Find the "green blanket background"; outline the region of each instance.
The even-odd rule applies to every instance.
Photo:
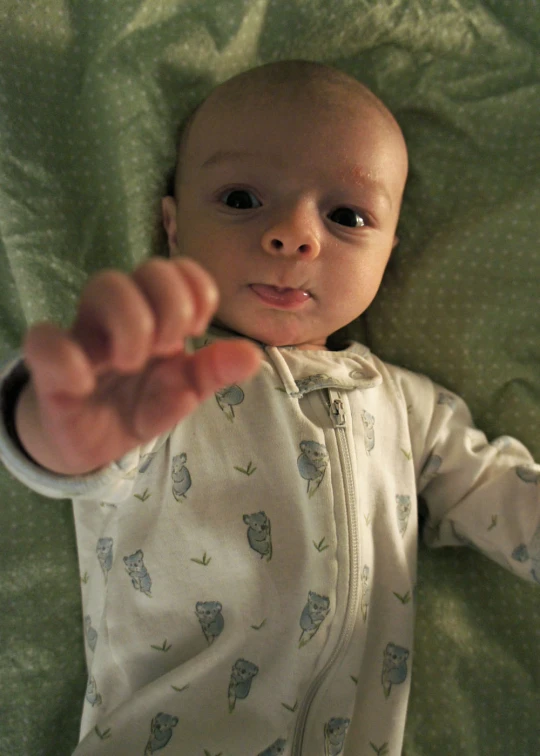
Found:
[[[505,432],[521,439],[540,460],[540,250],[540,4],[535,0],[22,0],[0,0],[0,357],[17,346],[28,323],[47,317],[67,324],[73,314],[77,293],[88,274],[107,265],[128,270],[157,247],[156,218],[165,175],[173,163],[176,125],[215,84],[243,69],[274,60],[299,57],[331,63],[366,82],[395,112],[409,144],[411,167],[399,231],[401,239],[376,302],[352,332],[383,358],[429,375],[465,397],[479,426],[491,437]],[[519,754],[537,756],[540,752],[540,592],[475,553],[460,548],[431,552],[420,547],[417,631],[412,693],[404,752],[408,756]],[[0,755],[63,756],[74,750],[86,682],[78,570],[70,503],[47,500],[29,492],[0,470]]]

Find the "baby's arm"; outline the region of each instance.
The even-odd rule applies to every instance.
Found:
[[[529,452],[517,439],[505,436],[489,442],[484,433],[475,427],[467,406],[459,397],[425,378],[402,371],[401,387],[408,405],[413,456],[417,472],[418,490],[427,508],[423,539],[432,547],[467,545],[479,550],[492,559],[521,577],[540,582],[540,467]]]
[[[48,323],[37,324],[28,331],[22,350],[31,378],[20,394],[15,413],[15,423],[20,442],[30,456],[40,465],[62,475],[79,475],[98,469],[171,428],[216,390],[229,383],[245,380],[257,370],[261,359],[257,348],[246,341],[234,340],[217,342],[192,354],[185,353],[185,338],[203,333],[217,307],[218,293],[211,277],[193,260],[178,258],[173,260],[153,259],[144,263],[130,276],[114,271],[105,271],[91,278],[82,294],[76,319],[70,331]]]

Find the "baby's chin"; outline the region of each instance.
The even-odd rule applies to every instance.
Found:
[[[299,349],[316,350],[326,350],[326,336],[318,338],[295,328],[289,328],[278,325],[251,323],[247,324],[228,321],[226,318],[215,317],[212,322],[213,326],[224,330],[234,336],[251,340],[262,346],[285,347],[291,347]]]

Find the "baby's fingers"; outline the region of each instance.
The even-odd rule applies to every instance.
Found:
[[[203,399],[218,390],[235,383],[243,382],[255,374],[261,365],[262,351],[248,340],[236,339],[217,341],[210,345],[195,352],[190,359],[190,372],[192,384],[199,397]]]
[[[202,335],[206,329],[211,318],[218,306],[219,295],[217,286],[212,277],[200,264],[190,258],[180,257],[171,260],[171,264],[176,267],[182,277],[189,282],[193,297],[194,311],[194,330],[188,335]]]
[[[152,349],[154,356],[166,356],[183,350],[184,341],[187,336],[198,335],[203,332],[217,305],[218,295],[216,286],[210,276],[194,261],[180,258],[172,261],[154,258],[141,265],[133,274],[133,278],[146,298],[153,313],[155,321],[154,341]]]
[[[42,396],[63,393],[75,396],[84,396],[89,394],[94,390],[95,384],[94,372],[85,354],[78,344],[74,342],[66,331],[51,323],[40,323],[31,327],[26,335],[23,346],[23,355],[32,375],[37,394]]]
[[[76,319],[72,329],[73,336],[81,345],[94,367],[103,370],[107,369],[124,373],[135,373],[144,366],[150,355],[155,332],[155,317],[147,300],[135,282],[129,276],[117,271],[108,270],[97,274],[88,282],[82,294]]]
[[[219,389],[236,382],[241,382],[252,376],[259,368],[261,360],[261,352],[252,344],[244,340],[218,341],[190,355],[182,355],[158,362],[151,371],[140,397],[134,422],[136,435],[141,439],[147,440],[165,431],[180,421],[197,407],[199,403]]]

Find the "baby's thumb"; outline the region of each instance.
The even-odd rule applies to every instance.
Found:
[[[240,339],[218,341],[192,354],[190,368],[192,384],[201,399],[226,386],[244,381],[253,376],[259,369],[262,357],[261,350],[249,341]]]
[[[199,404],[219,389],[234,383],[245,381],[258,370],[261,360],[261,351],[246,340],[217,341],[189,355],[182,355],[158,362],[149,375],[145,386],[139,398],[137,410],[132,421],[136,434],[141,441],[148,440],[168,430],[197,408]]]

